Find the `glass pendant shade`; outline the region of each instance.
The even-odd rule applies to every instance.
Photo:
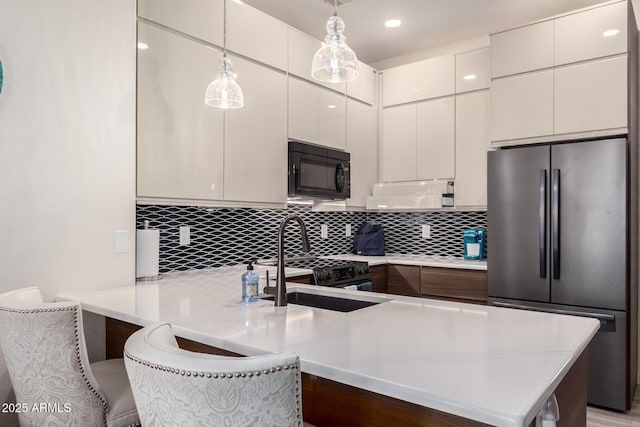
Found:
[[[337,83],[350,81],[356,79],[359,75],[357,58],[355,53],[346,43],[346,38],[343,34],[345,27],[343,20],[339,17],[335,15],[330,17],[327,23],[327,35],[321,48],[315,53],[312,64],[312,77],[319,81]]]
[[[232,69],[232,61],[224,54],[220,62],[220,71],[218,75],[207,87],[205,97],[205,104],[212,107],[224,109],[233,109],[242,108],[244,104],[244,99],[242,90],[236,82]]]

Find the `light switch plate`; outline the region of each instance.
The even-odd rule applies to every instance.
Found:
[[[190,245],[190,226],[180,226],[179,229],[179,245],[182,246]]]
[[[322,224],[321,227],[321,237],[322,239],[326,239],[328,236],[328,225],[324,224]]]
[[[430,225],[427,224],[423,224],[422,227],[422,239],[430,239],[431,237],[431,232]]]
[[[129,253],[129,232],[126,230],[116,230],[114,233],[114,253]]]
[[[345,227],[345,236],[347,236],[347,237],[352,235],[352,231],[351,224],[346,224]]]

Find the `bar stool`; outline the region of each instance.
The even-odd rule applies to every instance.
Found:
[[[131,335],[125,345],[125,363],[142,423],[146,426],[174,426],[178,425],[201,426],[275,426],[302,426],[301,376],[299,358],[294,353],[277,353],[253,357],[227,357],[192,352],[179,349],[169,323],[159,323],[144,328]]]
[[[21,405],[19,420],[22,426],[64,425],[69,426],[133,426],[140,425],[133,397],[122,359],[113,359],[89,364],[83,329],[81,304],[73,302],[44,303],[39,288],[33,287],[0,294],[0,342],[17,402]]]

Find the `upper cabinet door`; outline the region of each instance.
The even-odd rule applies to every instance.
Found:
[[[317,105],[318,115],[318,141],[321,145],[343,150],[346,148],[346,99],[344,94],[340,94],[318,87],[314,87],[319,93],[319,104]]]
[[[385,182],[402,181],[409,181],[416,180],[416,104],[405,105],[383,109],[383,115],[382,158],[382,180]]]
[[[296,78],[288,77],[288,83],[289,87],[288,94],[289,99],[288,106],[288,137],[294,139],[319,144],[319,132],[318,128],[319,118],[318,106],[320,102],[320,94],[318,88],[311,84]]]
[[[227,1],[227,49],[282,70],[287,70],[287,26],[282,22],[246,4],[233,1]]]
[[[417,180],[430,179],[454,179],[455,133],[455,96],[417,103],[417,140],[416,158],[417,162],[416,175]]]
[[[234,65],[234,72],[238,74],[238,82],[243,89],[245,102],[244,107],[236,110],[226,110],[225,117],[224,183],[224,199],[230,201],[281,203],[286,201],[287,190],[286,186],[287,170],[286,162],[287,156],[287,81],[284,73],[238,58],[232,58]]]
[[[331,91],[296,78],[289,77],[289,103],[288,136],[291,138],[344,150],[346,145],[346,104],[345,95]]]
[[[467,206],[487,206],[487,154],[490,144],[490,94],[488,89],[462,95],[456,96],[456,145],[455,168],[455,203],[457,207]]]
[[[552,20],[543,22],[491,35],[492,74],[493,78],[551,67],[555,64],[553,51],[554,41],[554,24]]]
[[[223,111],[204,105],[205,89],[215,75],[221,55],[218,51],[188,39],[144,23],[138,23],[138,40],[147,44],[149,49],[138,50],[137,121],[137,195],[141,197],[222,200],[223,146]]]
[[[456,55],[456,79],[455,83],[456,89],[456,93],[462,93],[480,89],[489,88],[491,80],[491,56],[489,48],[484,48]]]
[[[138,15],[149,20],[219,46],[223,45],[223,0],[190,0],[187,8],[181,0],[138,0]]]
[[[523,138],[553,135],[554,128],[553,124],[554,96],[554,73],[552,69],[543,71],[529,73],[493,80],[491,101],[492,141],[502,141]]]
[[[312,78],[311,73],[312,61],[317,50],[322,46],[322,42],[296,29],[289,27],[288,30],[289,39],[288,50],[288,69],[289,73],[324,86],[345,94],[346,88],[346,83],[326,83],[320,82]]]
[[[627,52],[627,10],[628,6],[626,2],[620,2],[555,19],[555,65],[564,64]]]
[[[556,134],[622,128],[627,128],[627,54],[618,57],[586,62],[555,69],[555,92],[554,125]]]
[[[370,105],[374,105],[377,85],[376,83],[377,79],[377,74],[375,70],[366,64],[359,62],[359,76],[354,80],[347,83],[347,92],[348,96],[357,99]]]
[[[366,207],[366,197],[371,195],[373,185],[378,182],[378,119],[376,107],[351,99],[347,99],[347,150],[351,155],[351,196],[346,202],[347,206]]]
[[[385,70],[383,74],[382,87],[382,97],[383,107],[449,95],[455,93],[455,56],[445,56],[422,61]]]

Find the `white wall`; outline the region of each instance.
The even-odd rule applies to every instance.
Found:
[[[134,283],[135,171],[135,0],[102,1],[98,0],[2,0],[0,19],[0,55],[5,71],[4,88],[0,96],[0,201],[0,291],[30,285],[39,285],[49,297],[62,290],[92,289]],[[131,251],[125,254],[114,254],[114,230],[129,230]]]
[[[32,285],[39,285],[47,298],[63,290],[95,289],[121,285],[133,285],[135,280],[134,228],[135,218],[135,0],[1,0],[0,5],[0,57],[4,70],[4,85],[0,100],[0,291]],[[129,253],[114,254],[114,230],[129,230]]]

